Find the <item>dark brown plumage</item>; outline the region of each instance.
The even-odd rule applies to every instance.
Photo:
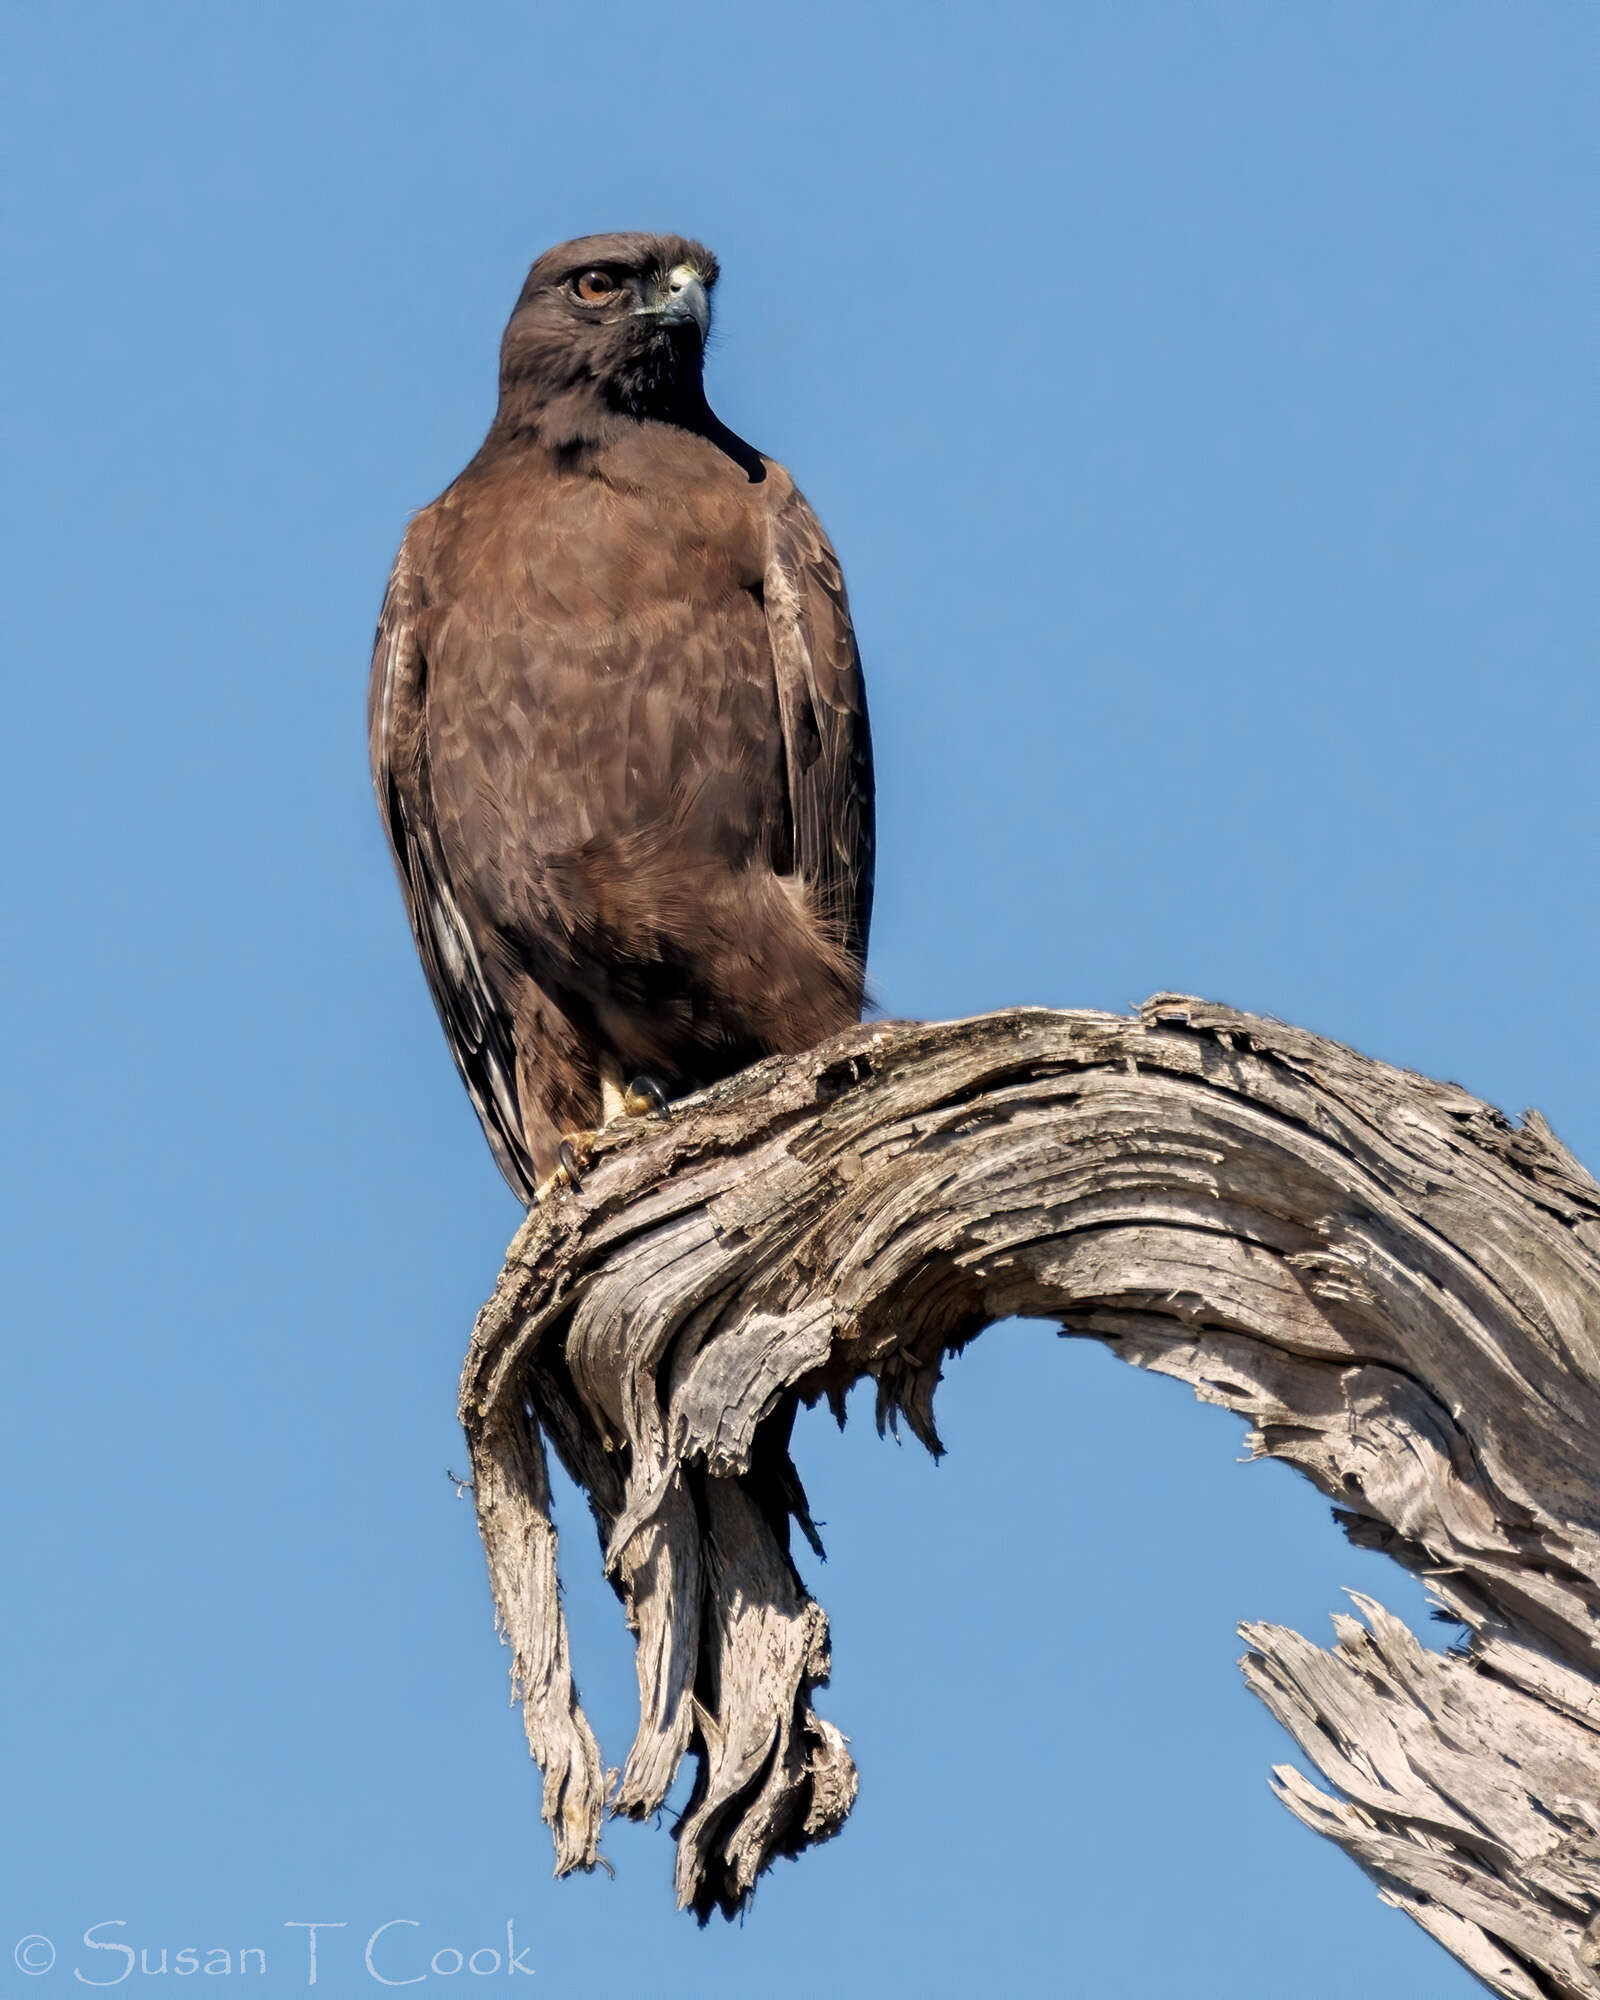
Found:
[[[838,560],[788,473],[727,431],[705,402],[701,366],[716,259],[685,238],[620,234],[579,238],[534,263],[502,340],[499,410],[481,449],[460,477],[410,524],[392,573],[375,640],[369,714],[373,776],[420,956],[453,1052],[504,1175],[525,1201],[556,1171],[564,1137],[598,1126],[639,1073],[679,1095],[771,1053],[799,1051],[859,1018],[872,883],[873,775],[860,670]]]

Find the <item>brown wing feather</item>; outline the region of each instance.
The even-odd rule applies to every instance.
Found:
[[[875,840],[871,746],[860,664],[840,564],[815,515],[798,490],[792,490],[777,510],[765,584],[765,605],[782,717],[797,871],[812,889],[824,920],[857,963],[864,962],[872,901]]]
[[[525,1143],[518,1108],[513,1028],[485,975],[468,922],[446,864],[433,798],[426,727],[427,665],[416,631],[415,575],[407,537],[394,566],[377,627],[369,688],[369,744],[378,805],[387,829],[416,946],[453,1055],[505,1178],[526,1202],[534,1200],[535,1169]]]

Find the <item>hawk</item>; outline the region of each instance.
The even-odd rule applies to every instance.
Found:
[[[579,1170],[583,1136],[621,1111],[656,1107],[773,1053],[797,1053],[860,1018],[873,871],[873,773],[861,670],[838,559],[786,469],[736,437],[710,410],[701,377],[718,261],[701,244],[675,236],[621,233],[585,237],[548,251],[533,264],[502,338],[497,412],[482,446],[461,475],[410,523],[392,571],[377,630],[370,683],[369,736],[374,783],[415,941],[450,1047],[504,1177],[525,1203]]]

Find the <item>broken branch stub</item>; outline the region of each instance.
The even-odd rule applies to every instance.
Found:
[[[1311,1034],[1195,1000],[1161,995],[1133,1018],[1029,1009],[949,1024],[865,1024],[803,1057],[765,1062],[673,1111],[602,1132],[582,1189],[529,1216],[476,1328],[462,1384],[479,1519],[561,1871],[595,1863],[608,1782],[574,1688],[556,1579],[544,1442],[587,1494],[637,1643],[641,1722],[610,1809],[642,1818],[660,1807],[686,1750],[698,1771],[678,1836],[677,1896],[700,1915],[739,1909],[763,1867],[837,1831],[857,1790],[844,1738],[811,1704],[829,1669],[827,1622],[789,1559],[789,1531],[813,1532],[787,1446],[795,1408],[874,1377],[881,1423],[902,1420],[935,1451],[933,1398],[943,1356],[998,1318],[1044,1317],[1249,1418],[1251,1450],[1287,1459],[1336,1500],[1347,1533],[1421,1573],[1470,1643],[1439,1655],[1366,1599],[1327,1651],[1278,1626],[1247,1625],[1246,1678],[1335,1791],[1281,1767],[1275,1785],[1290,1811],[1343,1846],[1402,1908],[1499,1994],[1600,1995],[1600,1189],[1534,1113],[1518,1128],[1459,1088],[1388,1067]]]

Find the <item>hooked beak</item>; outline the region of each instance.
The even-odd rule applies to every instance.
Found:
[[[636,313],[656,317],[670,323],[692,322],[697,326],[703,344],[709,329],[711,310],[708,292],[698,272],[687,264],[674,267],[668,274],[655,299],[636,308]]]

